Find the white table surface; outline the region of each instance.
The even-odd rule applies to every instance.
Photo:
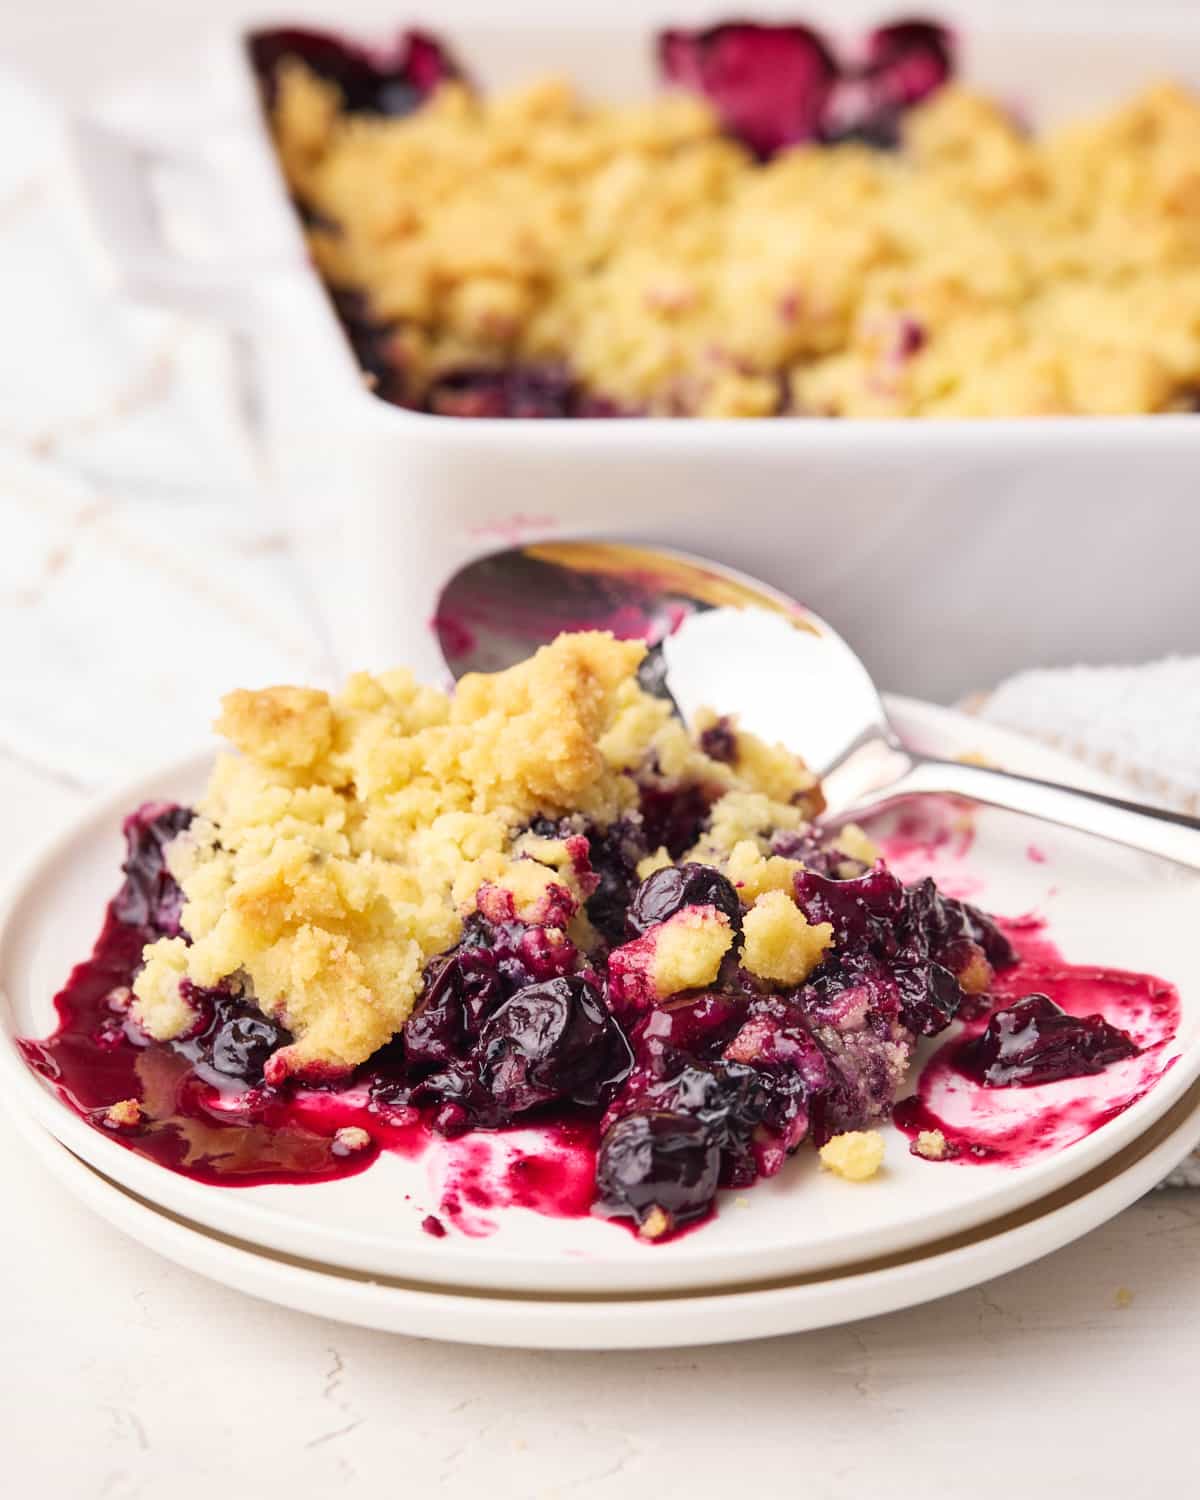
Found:
[[[1184,1495],[1200,1492],[1190,1434],[1200,1387],[1200,1192],[1158,1192],[1077,1244],[1019,1272],[936,1304],[834,1330],[748,1345],[657,1354],[568,1355],[476,1350],[359,1331],[253,1301],[170,1265],[98,1221],[44,1175],[20,1144],[6,1137],[0,1163],[0,1490],[22,1500],[310,1496],[343,1494],[544,1497],[809,1497],[923,1496],[923,1500]],[[215,22],[263,9],[239,0],[45,0],[4,7],[2,57],[71,103],[202,39]],[[83,801],[85,791],[27,754],[0,747],[0,869]],[[277,12],[329,12],[305,0]],[[368,0],[376,16],[397,10]],[[35,653],[45,631],[29,631]]]

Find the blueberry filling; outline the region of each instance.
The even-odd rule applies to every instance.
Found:
[[[936,1035],[960,1012],[965,998],[1018,961],[1011,942],[987,913],[941,894],[930,879],[906,887],[881,863],[870,869],[816,845],[812,832],[778,835],[776,847],[806,861],[794,882],[795,900],[811,924],[830,923],[835,943],[804,983],[790,987],[765,981],[742,966],[743,909],[734,885],[718,870],[695,861],[659,869],[640,882],[635,871],[649,844],[643,824],[633,815],[599,830],[578,819],[535,819],[528,832],[546,839],[579,839],[597,880],[587,910],[602,941],[587,952],[555,925],[476,913],[466,920],[459,943],[427,964],[421,998],[402,1033],[363,1067],[372,1129],[393,1110],[420,1110],[431,1129],[447,1137],[528,1123],[584,1121],[600,1133],[593,1201],[596,1212],[633,1221],[645,1237],[658,1239],[709,1215],[719,1187],[744,1188],[776,1172],[805,1139],[816,1144],[887,1118],[919,1035]],[[158,1048],[184,1070],[173,1086],[191,1109],[188,1073],[240,1110],[204,1119],[239,1123],[250,1143],[234,1170],[252,1180],[259,1154],[273,1168],[288,1092],[264,1084],[267,1059],[293,1040],[286,1028],[260,1011],[236,979],[206,990],[186,983],[182,994],[197,1016],[190,1033]],[[167,868],[165,847],[192,822],[186,808],[149,803],[126,820],[125,881],[113,903],[105,939],[113,955],[87,977],[104,1018],[87,1043],[121,1079],[118,1098],[136,1094],[142,1083],[140,1062],[124,1071],[123,1048],[139,1059],[153,1053],[109,1002],[133,976],[144,939],[180,933],[180,893]],[[1045,994],[1031,994],[992,1012],[984,1030],[956,1053],[959,1068],[985,1087],[1025,1086],[1093,1074],[1140,1051],[1129,1035],[1098,1015],[1070,1015]],[[670,995],[622,1021],[609,999],[607,960],[612,949],[644,943],[689,908],[721,912],[738,938],[709,985]],[[294,1130],[288,1147],[302,1171],[329,1174],[339,1150]],[[34,1063],[54,1078],[72,1056],[40,1048]],[[172,1128],[151,1122],[144,1138],[166,1153]]]
[[[705,755],[719,762],[732,765],[736,762],[737,748],[736,736],[727,718],[721,718],[700,733],[699,740],[700,748]]]
[[[681,1227],[709,1213],[717,1190],[719,1173],[719,1149],[713,1133],[698,1116],[668,1111],[634,1112],[617,1120],[602,1138],[597,1167],[597,1198],[606,1214],[631,1218],[656,1238],[669,1229]]]
[[[626,921],[628,936],[635,937],[666,921],[687,906],[712,907],[726,915],[736,936],[740,939],[742,924],[741,906],[736,890],[728,879],[713,867],[698,863],[687,863],[677,866],[667,866],[650,874],[638,887],[629,906]]]
[[[1033,994],[993,1013],[982,1035],[963,1046],[958,1059],[960,1069],[988,1087],[1033,1086],[1066,1078],[1094,1075],[1116,1062],[1138,1055],[1139,1049],[1128,1034],[1096,1014],[1080,1017],[1071,1015],[1044,994]]]
[[[187,1037],[170,1044],[174,1050],[187,1059],[203,1079],[220,1087],[258,1088],[263,1084],[265,1064],[272,1053],[292,1040],[291,1034],[249,1003],[232,986],[203,990],[185,982],[184,993],[201,1018],[195,1031]]]
[[[632,1058],[626,1039],[593,984],[577,975],[563,976],[521,989],[493,1013],[481,1030],[478,1045],[480,1079],[505,1117],[558,1100],[592,1108],[611,1095],[631,1070]]]
[[[179,935],[182,893],[166,866],[165,847],[192,822],[193,814],[190,809],[170,804],[147,803],[126,818],[123,828],[128,852],[122,866],[125,880],[115,900],[116,913],[121,921],[129,925],[143,928],[157,936],[173,937]]]
[[[458,369],[439,378],[431,387],[427,398],[429,410],[438,415],[483,418],[516,418],[553,419],[579,415],[580,394],[565,370],[554,366],[518,366],[508,369]]]
[[[893,150],[899,145],[903,118],[906,112],[948,82],[953,72],[953,40],[947,29],[927,22],[907,21],[876,29],[868,39],[865,59],[858,67],[844,70],[824,123],[822,138],[829,143],[855,141],[876,149]]]
[[[781,148],[819,138],[838,73],[838,64],[822,38],[810,28],[801,25],[777,26],[735,23],[696,32],[668,30],[658,40],[659,67],[666,81],[704,96],[712,103],[726,130],[760,156],[767,157]]]
[[[272,97],[277,69],[289,58],[300,59],[319,77],[338,86],[348,111],[385,117],[405,116],[418,108],[442,81],[463,76],[461,70],[441,41],[419,30],[400,33],[391,47],[374,50],[356,45],[340,36],[311,29],[283,28],[254,33],[249,44],[252,62],[266,96]]]

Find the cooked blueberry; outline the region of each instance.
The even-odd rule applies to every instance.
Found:
[[[422,993],[404,1029],[405,1053],[410,1063],[433,1065],[444,1063],[454,1056],[461,1045],[464,1031],[463,988],[463,971],[453,955],[444,955],[427,965]]]
[[[694,845],[708,816],[713,797],[708,789],[699,785],[682,788],[643,787],[640,798],[640,810],[646,842],[651,851],[663,845],[673,859],[679,858],[685,850]]]
[[[460,417],[557,419],[572,416],[575,403],[575,390],[572,380],[562,367],[548,366],[516,366],[504,369],[465,368],[447,372],[431,387],[428,399],[430,410],[437,414]]]
[[[930,960],[911,964],[898,963],[893,971],[901,1000],[900,1018],[907,1027],[919,1035],[934,1035],[943,1030],[957,1013],[964,994],[953,973],[939,963]]]
[[[727,916],[736,935],[740,936],[742,927],[741,905],[736,890],[730,881],[713,867],[698,863],[686,863],[679,866],[668,866],[654,872],[643,881],[635,893],[627,914],[627,929],[630,937],[637,937],[666,921],[684,908],[690,906],[712,906]]]
[[[261,1082],[266,1059],[285,1042],[282,1030],[264,1017],[247,1014],[226,1019],[216,1030],[211,1043],[211,1066],[219,1073],[249,1083]]]
[[[832,923],[838,945],[871,941],[882,935],[899,917],[904,905],[904,889],[894,875],[880,864],[862,876],[851,880],[833,880],[807,869],[796,876],[794,890],[797,904],[811,924]]]
[[[702,1066],[690,1062],[672,1076],[651,1085],[640,1102],[644,1108],[697,1118],[720,1149],[720,1179],[723,1185],[741,1177],[740,1164],[749,1154],[754,1137],[762,1126],[779,1137],[790,1136],[790,1126],[807,1108],[810,1093],[800,1072],[787,1068],[760,1068],[736,1062],[718,1061]]]
[[[837,64],[819,34],[801,25],[769,26],[735,22],[699,31],[667,30],[659,38],[659,64],[668,81],[708,98],[725,128],[757,154],[765,157],[784,147],[818,136],[838,72]]]
[[[183,1054],[209,1082],[221,1084],[233,1080],[249,1088],[258,1087],[263,1081],[264,1067],[270,1055],[293,1040],[291,1033],[255,1008],[234,988],[226,986],[204,989],[184,981],[184,995],[200,1018],[195,1029],[186,1037],[171,1044],[175,1050]]]
[[[995,970],[1005,969],[1016,963],[1018,955],[1010,941],[991,918],[974,906],[943,895],[930,877],[926,878],[905,889],[904,926],[908,932],[921,938],[934,956],[940,959],[961,940],[967,940],[979,946]]]
[[[637,863],[649,852],[641,828],[629,820],[621,820],[602,831],[588,832],[589,861],[600,882],[586,904],[587,916],[608,944],[618,945],[624,941],[626,912],[639,882],[636,870]]]
[[[494,1012],[481,1031],[479,1043],[479,1073],[482,1084],[503,1114],[516,1114],[559,1098],[581,1105],[594,1105],[611,1095],[628,1074],[632,1061],[627,1042],[593,986],[580,976],[568,976],[529,986],[515,993]]]
[[[640,1225],[660,1233],[700,1218],[711,1209],[719,1181],[720,1154],[717,1142],[699,1118],[668,1111],[636,1112],[618,1119],[604,1134],[597,1163],[597,1197],[600,1208],[610,1216],[631,1217]]]
[[[450,1138],[461,1135],[474,1126],[493,1129],[507,1121],[497,1110],[489,1094],[483,1087],[473,1066],[468,1062],[456,1060],[420,1080],[411,1090],[409,1096],[412,1103],[420,1107],[432,1106],[431,1124],[438,1133]]]
[[[699,747],[704,754],[714,760],[731,765],[735,763],[737,756],[737,739],[736,734],[728,718],[722,717],[701,732],[699,739]]]
[[[180,931],[180,914],[183,902],[182,892],[167,868],[165,850],[173,839],[190,825],[194,815],[191,809],[173,804],[146,803],[127,818],[123,826],[127,852],[122,867],[125,879],[113,905],[118,920],[132,926],[145,927],[157,936],[177,936]]]
[[[885,111],[900,112],[920,102],[938,89],[949,79],[952,69],[952,36],[946,28],[932,23],[906,20],[876,29],[867,40],[868,63],[864,73],[873,116]]]
[[[737,995],[706,992],[702,994],[671,998],[648,1010],[634,1032],[637,1042],[658,1055],[666,1048],[703,1057],[719,1051],[733,1037],[745,1014],[745,998]]]
[[[249,48],[268,100],[274,98],[275,72],[286,59],[300,58],[313,73],[338,86],[348,111],[392,116],[411,113],[442,81],[459,76],[461,70],[440,43],[426,33],[411,31],[401,34],[390,49],[372,52],[333,34],[303,28],[282,28],[254,33]]]
[[[578,950],[562,936],[551,937],[545,929],[517,921],[493,923],[477,912],[465,922],[461,938],[456,947],[432,960],[425,970],[423,991],[403,1032],[408,1063],[418,1067],[440,1066],[470,1050],[487,1020],[502,1002],[519,989],[569,973],[577,967]]]
[[[1032,994],[993,1014],[983,1034],[964,1046],[958,1058],[960,1068],[989,1087],[1031,1086],[1060,1079],[1099,1073],[1110,1064],[1137,1055],[1140,1049],[1127,1033],[1113,1026],[1098,1014],[1079,1017],[1067,1013],[1045,994]]]

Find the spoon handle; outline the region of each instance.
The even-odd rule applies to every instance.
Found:
[[[1194,869],[1200,869],[1200,819],[1103,794],[993,768],[928,757],[913,757],[912,768],[880,797],[869,799],[872,808],[917,792],[956,795],[1108,839]],[[848,812],[861,816],[867,807],[862,804]]]

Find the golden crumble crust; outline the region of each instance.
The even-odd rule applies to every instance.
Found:
[[[881,1132],[871,1130],[845,1132],[833,1137],[820,1148],[819,1157],[822,1167],[849,1181],[859,1182],[868,1180],[878,1173],[885,1157],[885,1142]]]
[[[997,104],[958,86],[947,87],[907,115],[901,152],[852,145],[792,147],[764,163],[724,135],[704,101],[673,91],[632,106],[585,101],[562,79],[484,97],[448,81],[417,112],[390,120],[346,113],[337,89],[292,60],[279,71],[272,126],[290,188],[315,217],[308,236],[315,261],[332,285],[364,294],[374,318],[393,327],[394,353],[417,403],[447,370],[566,361],[588,391],[630,410],[737,418],[774,414],[782,387],[798,412],[865,417],[971,417],[1155,412],[1185,407],[1200,375],[1200,101],[1185,88],[1161,82],[1105,115],[1034,136],[1023,132]]]
[[[950,1153],[949,1144],[943,1132],[939,1129],[918,1131],[911,1149],[914,1154],[927,1160],[938,1161],[945,1159]]]
[[[225,699],[219,725],[241,751],[219,757],[191,827],[168,848],[169,869],[184,891],[183,937],[149,944],[131,1005],[135,1018],[157,1040],[183,1036],[197,1021],[183,981],[207,988],[235,978],[259,1007],[293,1032],[294,1042],[271,1057],[267,1077],[342,1072],[365,1060],[404,1025],[420,988],[425,963],[458,941],[464,917],[474,908],[546,924],[549,941],[564,930],[587,951],[596,941],[581,907],[586,897],[567,841],[520,832],[536,817],[581,815],[601,828],[637,806],[638,778],[706,788],[720,828],[746,797],[764,829],[774,817],[798,825],[806,808],[820,805],[817,783],[794,756],[786,780],[801,802],[781,805],[745,784],[734,769],[705,755],[665,702],[645,694],[635,678],[645,646],[588,633],[564,636],[503,674],[466,676],[451,699],[401,671],[352,677],[337,697],[297,687],[236,693]],[[669,963],[670,938],[663,951],[665,991],[709,983],[733,939],[727,920],[701,921]],[[776,786],[787,752],[765,746],[748,770],[768,764]]]
[[[733,944],[733,933],[727,915],[710,907],[687,907],[655,929],[650,978],[658,997],[665,997],[711,984],[716,980],[722,960]]]
[[[321,759],[329,751],[333,729],[333,716],[328,694],[322,691],[290,686],[278,686],[255,692],[237,690],[223,698],[222,709],[214,728],[242,751],[272,765],[303,768]]]
[[[104,1112],[103,1122],[106,1127],[114,1131],[133,1130],[143,1122],[144,1112],[142,1102],[135,1098],[128,1098],[111,1104]]]
[[[801,984],[820,962],[833,943],[833,929],[830,923],[811,925],[789,895],[780,890],[769,890],[756,900],[743,919],[745,944],[742,961],[747,970],[764,979],[790,985]]]

